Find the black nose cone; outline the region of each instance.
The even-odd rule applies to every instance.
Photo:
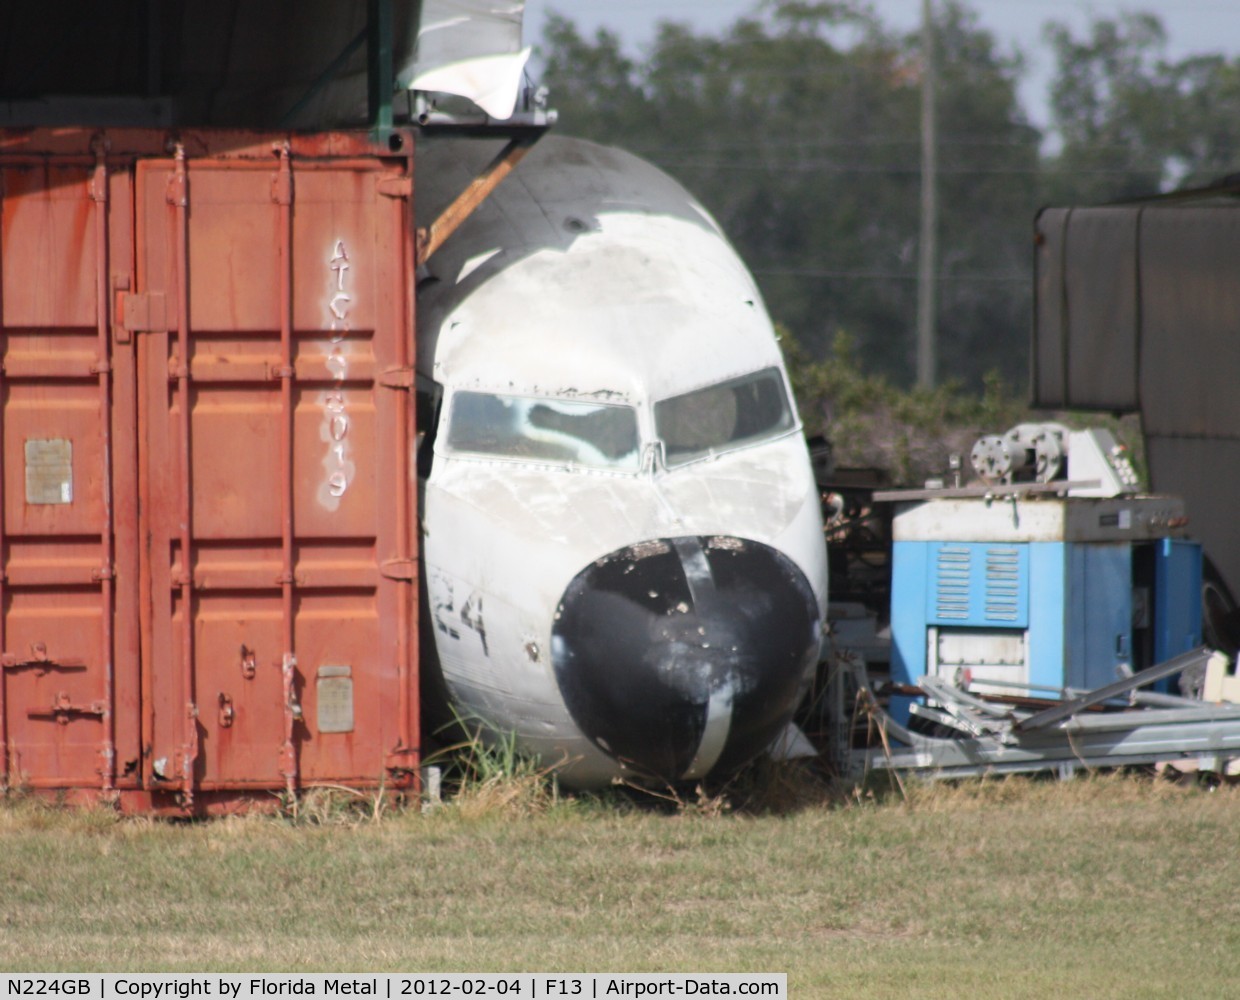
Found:
[[[820,635],[817,601],[807,578],[787,556],[767,545],[733,537],[692,536],[638,543],[597,560],[576,576],[565,592],[553,628],[553,667],[567,707],[580,729],[602,750],[638,772],[669,782],[700,777],[710,771],[733,769],[767,748],[791,718],[804,673],[817,657]]]

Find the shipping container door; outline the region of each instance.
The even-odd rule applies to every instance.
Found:
[[[111,170],[84,147],[82,156],[0,156],[0,352],[0,421],[4,427],[0,489],[0,778],[11,786],[101,788],[138,781],[139,740],[134,359],[130,346],[112,341],[111,293],[132,266],[131,183],[127,169]]]
[[[413,531],[409,472],[412,342],[408,204],[392,160],[302,158],[275,144],[264,157],[183,156],[139,163],[137,170],[138,280],[143,300],[164,311],[165,321],[143,335],[139,352],[142,522],[150,611],[143,628],[152,786],[202,790],[305,786],[317,782],[380,783],[387,768],[409,765],[415,716]]]

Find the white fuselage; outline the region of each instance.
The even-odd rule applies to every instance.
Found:
[[[433,637],[442,690],[457,715],[515,739],[580,787],[654,770],[665,780],[695,778],[778,734],[756,731],[786,724],[796,704],[786,679],[763,690],[765,635],[779,648],[777,672],[796,672],[795,689],[814,664],[826,595],[826,559],[817,493],[778,346],[756,286],[712,220],[675,182],[633,156],[592,144],[548,137],[433,259],[419,286],[419,388],[442,398],[434,438],[422,506],[427,635]],[[417,196],[422,223],[467,183],[492,150],[458,141],[421,149]],[[766,610],[753,580],[769,578],[799,606],[788,623],[782,606]],[[640,751],[664,727],[688,729],[647,762]],[[632,694],[636,750],[618,751]],[[744,712],[765,720],[745,737]],[[630,594],[626,578],[645,581]]]

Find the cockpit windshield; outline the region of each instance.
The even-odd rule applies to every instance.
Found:
[[[460,390],[453,397],[448,432],[448,443],[453,450],[530,462],[544,462],[629,472],[637,471],[640,459],[637,414],[631,406],[562,399],[512,396]]]
[[[683,464],[716,452],[724,451],[783,434],[795,426],[782,376],[778,368],[773,367],[703,388],[658,402],[653,406],[657,433],[664,443],[665,461],[669,467]]]

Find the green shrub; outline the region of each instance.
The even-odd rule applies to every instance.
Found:
[[[806,436],[820,435],[830,440],[837,468],[872,468],[886,471],[896,485],[919,486],[929,477],[947,478],[949,455],[961,454],[966,482],[971,474],[967,458],[979,436],[1001,434],[1020,423],[1053,421],[1076,427],[1106,426],[1129,450],[1139,473],[1144,473],[1139,423],[1135,416],[1120,419],[1097,413],[1050,413],[1032,410],[1021,392],[993,371],[984,378],[981,395],[967,390],[960,382],[950,379],[931,389],[916,387],[906,389],[892,384],[885,376],[864,371],[851,334],[838,330],[824,359],[813,360],[795,340],[783,331],[781,339]]]

